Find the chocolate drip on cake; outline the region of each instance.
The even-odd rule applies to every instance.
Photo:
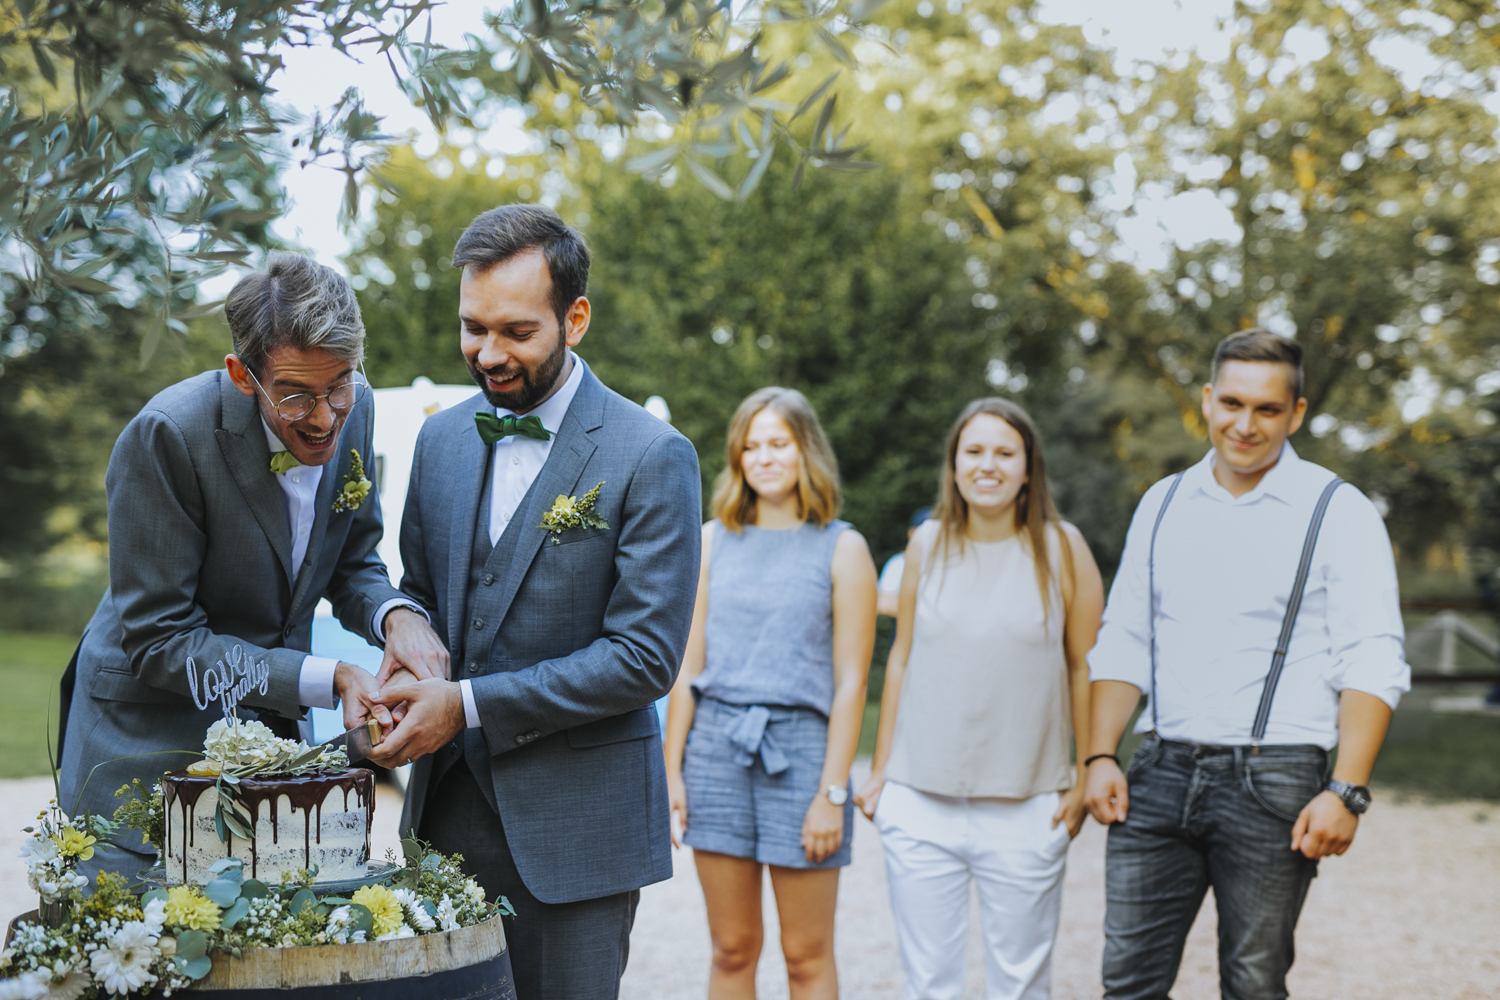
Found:
[[[351,795],[365,814],[364,859],[369,857],[374,801],[374,773],[368,769],[356,768],[339,771],[325,771],[299,777],[273,777],[265,779],[244,779],[232,789],[234,796],[250,816],[253,830],[259,819],[261,802],[267,802],[273,842],[279,844],[279,801],[282,796],[288,798],[293,814],[300,809],[304,815],[304,868],[310,868],[313,843],[321,844],[322,804],[335,788],[342,790],[346,813]],[[194,775],[180,771],[168,774],[163,782],[164,802],[168,814],[176,803],[181,813],[186,843],[182,848],[182,882],[188,882],[188,847],[193,844],[196,804],[216,783],[215,777]],[[252,877],[258,877],[258,854],[253,837],[249,844]],[[169,822],[164,852],[170,860],[172,849]],[[232,837],[226,846],[226,856],[233,855]]]

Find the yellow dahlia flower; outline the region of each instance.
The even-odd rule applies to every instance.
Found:
[[[404,922],[404,914],[398,899],[392,890],[382,885],[372,885],[362,887],[354,892],[350,898],[351,902],[362,905],[369,909],[373,917],[373,932],[371,937],[377,937],[397,931]]]
[[[221,918],[220,907],[201,893],[196,887],[177,886],[169,888],[165,909],[165,923],[170,926],[207,931],[219,929]]]
[[[69,826],[61,829],[60,833],[51,838],[62,855],[69,856],[75,856],[84,861],[90,860],[94,854],[94,849],[92,845],[96,843],[96,838],[85,833],[73,827]]]

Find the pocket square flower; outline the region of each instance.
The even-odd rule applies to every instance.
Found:
[[[350,512],[358,509],[368,495],[373,485],[366,477],[362,461],[357,449],[351,449],[351,464],[348,477],[335,497],[332,508],[334,513]]]
[[[544,516],[538,528],[550,532],[552,543],[557,544],[563,531],[574,528],[608,529],[608,522],[593,510],[604,482],[601,481],[581,498],[562,495],[557,496],[552,507]]]

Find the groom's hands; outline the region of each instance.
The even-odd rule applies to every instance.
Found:
[[[380,722],[383,730],[389,730],[393,724],[391,712],[384,704],[379,703],[380,687],[375,677],[364,669],[346,662],[338,662],[334,676],[334,689],[342,705],[345,729],[349,730],[361,725],[373,718]]]
[[[447,679],[449,669],[449,652],[424,616],[405,606],[398,606],[387,613],[382,625],[385,641],[384,659],[375,679],[378,685],[384,685],[392,681],[392,674],[404,668],[418,680],[434,677]]]
[[[439,678],[430,678],[414,682],[387,684],[372,701],[380,707],[405,705],[405,714],[400,723],[371,754],[371,760],[386,767],[398,767],[438,749],[452,740],[465,728],[465,712],[459,683]]]

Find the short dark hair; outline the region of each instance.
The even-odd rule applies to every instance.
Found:
[[[1221,365],[1227,361],[1244,361],[1277,363],[1289,365],[1293,371],[1292,387],[1294,400],[1302,397],[1304,381],[1303,364],[1303,348],[1297,342],[1259,328],[1252,328],[1235,333],[1221,341],[1214,353],[1211,371],[1211,384],[1216,384]]]
[[[483,213],[473,220],[457,241],[452,259],[453,266],[460,269],[471,266],[482,271],[532,249],[542,250],[552,281],[552,304],[561,327],[573,302],[586,295],[591,257],[590,252],[581,234],[566,224],[556,212],[542,205],[525,204],[501,206]]]

